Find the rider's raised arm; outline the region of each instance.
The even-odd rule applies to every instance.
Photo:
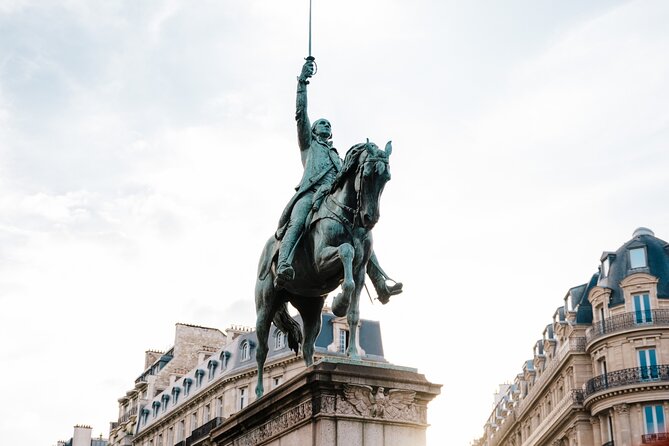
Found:
[[[302,153],[302,161],[304,165],[306,157],[306,151],[309,149],[311,141],[311,124],[307,112],[307,92],[308,78],[312,77],[313,69],[313,61],[307,60],[304,65],[301,73],[298,78],[296,102],[296,117],[299,147]]]

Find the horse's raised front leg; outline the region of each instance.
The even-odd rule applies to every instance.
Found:
[[[256,288],[256,310],[257,314],[256,327],[256,331],[258,342],[256,353],[256,358],[258,370],[257,383],[255,392],[258,399],[264,394],[263,375],[263,371],[268,351],[268,339],[270,326],[276,310],[275,302],[275,292],[270,274],[265,279],[257,281]]]
[[[350,243],[345,243],[336,248],[337,250],[338,256],[343,266],[344,275],[342,285],[341,283],[342,292],[336,296],[333,302],[332,309],[334,315],[340,317],[344,316],[347,312],[352,297],[355,291],[356,284],[353,277],[353,260],[355,252],[353,247]]]
[[[356,268],[355,275],[355,288],[348,308],[347,317],[347,321],[349,328],[349,344],[347,350],[347,355],[353,359],[360,359],[360,354],[357,347],[358,343],[358,338],[359,310],[360,297],[365,277],[365,267]]]

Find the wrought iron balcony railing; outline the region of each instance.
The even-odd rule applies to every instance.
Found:
[[[186,446],[190,446],[194,444],[198,441],[208,436],[211,431],[222,424],[224,419],[223,417],[215,417],[201,426],[197,428],[192,431],[191,436],[186,439]]]
[[[586,337],[588,343],[598,338],[607,334],[623,331],[639,327],[652,326],[669,326],[669,309],[657,309],[653,310],[649,310],[625,313],[607,318],[601,321],[593,322],[593,326],[586,331]]]
[[[614,446],[614,441],[609,441],[605,443],[601,446]]]
[[[642,444],[652,444],[665,445],[669,445],[669,433],[655,433],[651,434],[646,434],[642,435]]]
[[[607,373],[590,379],[586,384],[585,395],[587,396],[606,389],[633,384],[639,384],[648,382],[663,381],[669,381],[669,364],[624,369]]]
[[[120,424],[124,423],[128,421],[130,417],[137,414],[137,406],[133,406],[130,410],[120,417],[119,416],[118,423]]]

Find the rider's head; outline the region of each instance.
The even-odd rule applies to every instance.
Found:
[[[312,128],[312,135],[326,141],[332,138],[331,123],[326,119],[318,119],[313,123]]]

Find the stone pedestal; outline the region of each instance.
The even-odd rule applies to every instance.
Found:
[[[258,445],[279,446],[425,446],[425,433],[427,426],[427,403],[439,394],[441,385],[430,383],[414,369],[376,363],[338,359],[324,359],[229,418],[217,429],[211,432],[211,442],[218,446],[254,446]]]

